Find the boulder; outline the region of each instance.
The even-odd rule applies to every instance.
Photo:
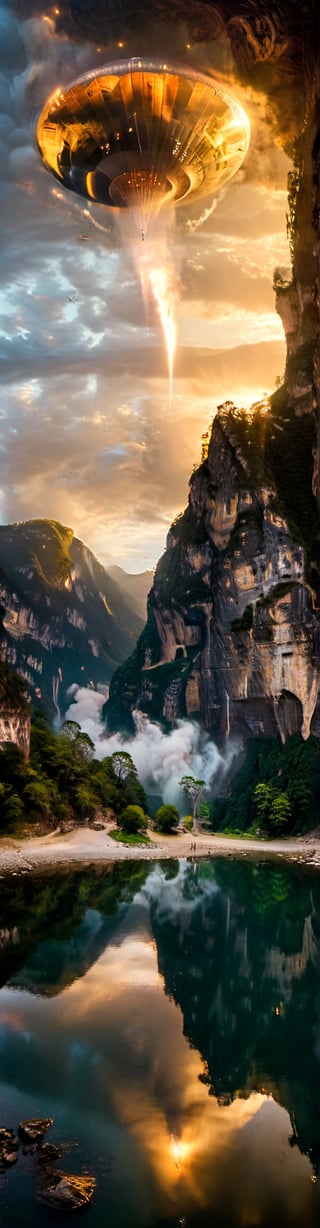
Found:
[[[29,1119],[24,1121],[19,1124],[19,1134],[24,1142],[32,1144],[38,1142],[53,1124],[53,1119],[48,1118],[46,1119],[37,1118],[33,1119]]]
[[[57,1160],[61,1158],[61,1149],[57,1146],[49,1142],[50,1143],[38,1144],[37,1147],[37,1153],[38,1163],[41,1165],[49,1165]]]
[[[12,1129],[4,1127],[0,1127],[0,1171],[3,1171],[5,1166],[9,1166],[15,1163],[18,1157],[18,1150],[20,1145],[19,1140]]]
[[[94,1178],[88,1175],[82,1176],[67,1174],[60,1170],[48,1169],[45,1173],[37,1195],[40,1202],[57,1210],[66,1211],[72,1211],[81,1210],[89,1204],[94,1192],[96,1183]]]

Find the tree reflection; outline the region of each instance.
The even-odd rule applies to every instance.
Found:
[[[320,1166],[320,1126],[318,1108],[320,1086],[318,1053],[320,1040],[319,997],[320,884],[306,872],[269,863],[250,864],[221,858],[214,863],[198,863],[195,876],[193,864],[189,866],[184,878],[182,899],[196,902],[191,910],[177,910],[166,918],[159,911],[156,901],[152,905],[152,922],[158,950],[159,968],[164,978],[167,993],[180,1005],[183,1014],[185,1035],[201,1053],[206,1064],[209,1094],[216,1094],[221,1104],[229,1104],[236,1095],[249,1096],[253,1090],[270,1092],[289,1111],[293,1129],[293,1142],[298,1142],[301,1150],[309,1154],[316,1168]]]

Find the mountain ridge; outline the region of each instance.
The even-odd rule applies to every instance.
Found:
[[[107,572],[126,596],[130,598],[131,605],[135,610],[138,615],[146,621],[147,611],[147,599],[153,580],[153,570],[147,570],[137,573],[129,573],[117,564],[113,564],[106,568]]]
[[[41,705],[51,717],[58,717],[68,707],[67,691],[71,684],[108,686],[113,671],[131,650],[142,629],[144,621],[90,549],[74,535],[73,530],[55,521],[44,518],[0,526],[0,604],[2,608],[2,625],[0,633],[0,652],[2,660],[13,667],[26,679],[32,700]]]

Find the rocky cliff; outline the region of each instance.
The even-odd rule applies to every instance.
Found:
[[[128,599],[86,546],[74,536],[72,530],[52,521],[41,520],[0,527],[0,600],[2,619],[0,634],[0,657],[20,672],[26,681],[32,699],[46,710],[51,717],[62,715],[69,703],[67,692],[72,683],[84,686],[108,683],[113,671],[132,649],[143,626],[143,621]]]
[[[267,94],[276,139],[293,158],[288,183],[288,227],[293,269],[275,271],[276,307],[282,319],[287,341],[287,360],[284,382],[267,404],[254,407],[249,416],[227,403],[220,407],[214,420],[207,454],[191,479],[188,507],[169,532],[166,550],[156,571],[149,601],[147,626],[132,657],[113,677],[106,713],[109,727],[132,727],[132,712],[136,706],[169,725],[180,716],[198,717],[214,738],[239,733],[246,737],[276,733],[283,739],[297,731],[306,739],[311,730],[320,735],[319,676],[320,330],[320,160],[318,52],[319,44],[319,13],[314,2],[301,4],[220,1],[190,7],[201,23],[206,13],[229,37],[239,77]]]
[[[188,508],[170,529],[166,550],[157,567],[149,600],[147,625],[130,660],[113,676],[107,713],[110,729],[121,723],[130,728],[132,709],[136,707],[170,724],[180,716],[197,717],[213,736],[279,734],[283,740],[294,731],[308,737],[316,709],[318,690],[318,620],[311,571],[311,544],[317,525],[316,502],[311,490],[313,422],[307,413],[296,418],[292,411],[284,422],[280,395],[266,414],[262,405],[249,416],[227,404],[221,407],[214,420],[207,456],[191,478]],[[291,502],[285,497],[287,485],[292,492]],[[285,472],[285,481],[281,484],[281,466]]]
[[[30,706],[26,697],[24,680],[7,668],[4,664],[0,662],[0,750],[9,743],[14,743],[28,758],[30,750],[31,719]]]

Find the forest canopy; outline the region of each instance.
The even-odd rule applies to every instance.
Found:
[[[76,722],[66,722],[58,734],[49,728],[43,719],[36,719],[32,726],[30,756],[28,760],[15,744],[8,745],[1,752],[1,776],[0,791],[2,832],[10,831],[20,822],[35,823],[40,821],[46,829],[68,820],[80,822],[94,819],[96,815],[109,809],[119,817],[128,805],[140,806],[145,813],[147,806],[146,797],[131,756],[127,754],[120,772],[118,754],[97,761],[93,743]]]

